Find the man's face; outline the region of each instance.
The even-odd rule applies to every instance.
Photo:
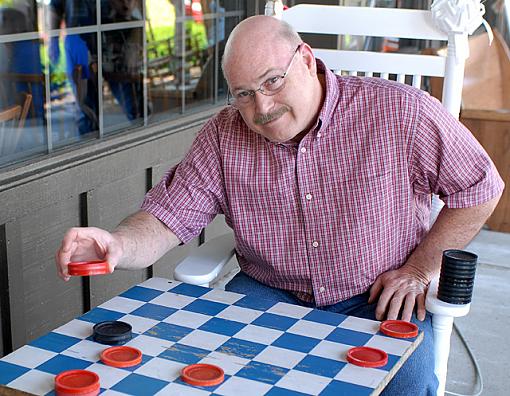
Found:
[[[251,92],[260,88],[268,92],[272,82],[284,75],[283,88],[271,96],[258,92],[250,96],[247,103],[234,103],[249,128],[259,134],[274,142],[287,142],[309,127],[316,117],[312,104],[312,90],[313,82],[316,77],[307,63],[307,56],[312,54],[303,54],[307,49],[302,45],[296,52],[286,46],[261,56],[252,53],[248,54],[240,54],[229,62],[225,70],[230,89],[234,98]]]

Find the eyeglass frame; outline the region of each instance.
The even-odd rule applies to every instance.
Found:
[[[296,55],[299,51],[304,43],[302,41],[297,47],[293,53],[292,57],[285,71],[282,75],[276,75],[269,78],[260,84],[259,88],[255,90],[241,90],[248,93],[251,100],[241,105],[241,107],[253,103],[255,98],[255,94],[258,92],[266,96],[273,96],[280,92],[284,89],[285,85],[285,78],[288,74],[292,65]],[[282,80],[282,85],[277,89],[273,91],[264,91],[263,86],[271,80],[277,77]],[[240,107],[236,104],[237,100],[232,94],[230,89],[228,89],[227,98],[227,105],[230,105],[234,107]]]

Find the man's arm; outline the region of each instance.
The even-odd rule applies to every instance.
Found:
[[[69,280],[67,267],[69,262],[75,261],[104,260],[108,261],[111,273],[115,268],[130,269],[140,269],[151,265],[172,248],[178,245],[180,241],[171,230],[152,215],[144,211],[139,211],[123,220],[113,233],[95,227],[75,228],[68,230],[56,255],[57,270],[61,278]]]
[[[138,269],[150,266],[171,249],[179,245],[181,242],[169,228],[152,215],[144,211],[140,211],[123,220],[112,234],[112,235],[120,240],[123,254],[118,263],[118,268],[127,269]]]
[[[379,295],[376,311],[376,317],[380,320],[384,319],[386,313],[387,319],[397,319],[399,313],[402,308],[402,319],[410,321],[415,305],[419,321],[425,319],[425,295],[430,281],[439,274],[443,251],[447,249],[460,249],[467,245],[479,231],[496,206],[500,198],[501,194],[483,204],[468,208],[455,209],[443,208],[427,236],[411,255],[405,264],[399,269],[385,272],[378,277],[371,288],[369,302],[375,302]]]

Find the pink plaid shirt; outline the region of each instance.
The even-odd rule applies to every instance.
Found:
[[[438,193],[449,208],[469,207],[486,202],[503,190],[503,183],[490,159],[474,137],[442,107],[438,101],[424,92],[405,85],[375,78],[340,77],[326,70],[322,62],[318,61],[319,70],[326,74],[326,96],[316,124],[298,145],[272,143],[248,129],[237,110],[231,107],[224,109],[205,124],[183,161],[169,172],[146,196],[142,208],[155,216],[170,228],[183,243],[190,241],[219,213],[224,213],[227,223],[234,231],[239,264],[246,274],[269,286],[289,290],[301,299],[321,306],[335,303],[366,291],[381,273],[402,266],[428,231],[431,193]]]

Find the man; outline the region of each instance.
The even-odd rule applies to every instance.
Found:
[[[228,290],[374,319],[411,319],[414,309],[426,339],[386,388],[387,395],[435,394],[437,381],[433,373],[432,333],[429,316],[425,315],[424,296],[431,278],[438,274],[443,249],[462,247],[472,239],[496,205],[503,188],[503,183],[489,158],[470,133],[426,93],[403,85],[379,79],[343,78],[330,73],[289,26],[271,17],[257,16],[245,20],[234,29],[226,45],[222,66],[230,88],[232,106],[223,110],[204,126],[184,160],[147,194],[141,211],[123,221],[112,234],[95,228],[70,229],[57,253],[57,266],[61,277],[68,279],[66,264],[72,260],[107,258],[111,268],[143,268],[153,263],[172,247],[190,240],[219,213],[224,213],[227,222],[234,230],[241,272],[226,286]],[[429,232],[430,193],[438,193],[447,204]]]

